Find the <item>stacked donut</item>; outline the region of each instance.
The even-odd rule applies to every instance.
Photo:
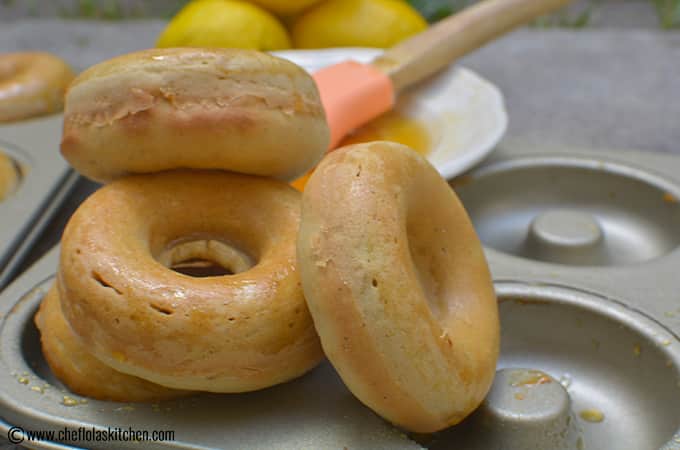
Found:
[[[260,53],[228,50],[170,49],[145,51],[119,57],[90,68],[76,78],[67,91],[61,152],[74,168],[91,179],[109,183],[86,200],[71,218],[64,232],[56,286],[46,299],[36,321],[43,332],[43,344],[50,366],[73,391],[91,397],[124,401],[142,401],[182,394],[188,390],[239,392],[264,388],[296,377],[315,367],[323,355],[305,303],[295,262],[300,194],[278,178],[291,178],[309,169],[322,156],[328,141],[328,130],[313,79],[292,63]],[[172,271],[172,265],[194,259],[213,260],[235,274],[230,276],[197,278]],[[50,327],[49,314],[65,326]]]
[[[382,142],[344,148],[327,156],[311,178],[304,197],[284,182],[310,169],[325,153],[329,135],[315,83],[302,69],[281,59],[251,51],[163,48],[122,56],[88,69],[71,84],[66,99],[62,153],[76,169],[90,178],[109,183],[88,198],[74,214],[64,232],[58,276],[36,317],[46,358],[56,375],[75,392],[92,397],[121,401],[147,401],[183,395],[193,391],[242,392],[264,388],[300,376],[318,364],[325,353],[357,398],[389,420],[414,431],[433,431],[457,423],[479,405],[491,384],[498,351],[498,319],[493,288],[479,241],[454,193],[427,161],[406,147]],[[199,278],[172,271],[173,266],[195,259],[213,260],[233,274]]]

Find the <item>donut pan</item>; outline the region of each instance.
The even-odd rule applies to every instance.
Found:
[[[21,260],[47,224],[77,180],[77,176],[60,156],[58,149],[61,133],[62,115],[53,115],[48,117],[24,121],[13,124],[0,124],[0,151],[8,155],[14,162],[20,177],[17,187],[4,200],[0,201],[0,290],[8,283]]]
[[[484,242],[498,292],[502,331],[501,353],[495,383],[481,407],[460,425],[432,435],[408,434],[386,423],[353,397],[327,362],[296,381],[254,393],[231,395],[203,395],[155,404],[127,404],[86,400],[65,390],[51,374],[41,354],[38,334],[31,320],[53,277],[58,259],[57,247],[0,294],[0,436],[14,425],[30,430],[134,428],[140,430],[173,430],[176,438],[171,442],[144,442],[144,448],[359,449],[572,450],[615,450],[680,449],[680,256],[679,243],[680,205],[680,158],[631,152],[548,151],[507,144],[482,166],[452,182],[467,206]],[[103,448],[139,448],[139,442],[77,442],[63,443],[30,443],[32,447],[61,448],[70,445]]]

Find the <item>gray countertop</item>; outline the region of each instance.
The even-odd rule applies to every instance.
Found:
[[[499,86],[505,95],[510,121],[507,138],[537,144],[602,148],[624,148],[680,154],[680,33],[645,29],[622,29],[599,28],[586,30],[536,29],[518,31],[469,56],[462,62]],[[94,22],[47,19],[32,19],[5,23],[0,28],[0,52],[36,49],[50,51],[64,58],[76,68],[81,69],[115,55],[152,46],[165,22],[157,20],[118,22]],[[32,253],[27,264],[31,263],[59,240],[63,226],[74,209],[97,186],[83,180],[48,229]]]

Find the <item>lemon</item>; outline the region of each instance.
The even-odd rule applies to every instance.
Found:
[[[290,48],[290,38],[282,24],[271,14],[257,6],[246,2],[233,0],[195,0],[183,8],[171,21],[160,36],[157,43],[157,47],[214,47],[237,48],[264,50],[274,50]]]
[[[427,23],[415,10],[402,0],[328,0],[317,5],[301,15],[295,22],[292,29],[293,42],[296,48],[319,48],[345,46],[370,47],[391,47],[403,39],[426,29]]]
[[[319,2],[321,0],[252,0],[252,2],[280,16],[289,16],[297,14],[302,11]]]

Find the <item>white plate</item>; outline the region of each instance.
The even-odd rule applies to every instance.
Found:
[[[450,179],[462,173],[478,163],[493,150],[506,131],[508,120],[502,95],[498,88],[471,71],[454,64],[437,75],[411,88],[398,99],[397,109],[406,116],[415,118],[426,124],[434,146],[428,157],[431,162],[445,178]],[[353,48],[337,48],[318,50],[295,50],[274,52],[275,55],[288,59],[309,71],[313,72],[323,67],[351,59],[364,63],[369,62],[381,53],[381,49]]]

